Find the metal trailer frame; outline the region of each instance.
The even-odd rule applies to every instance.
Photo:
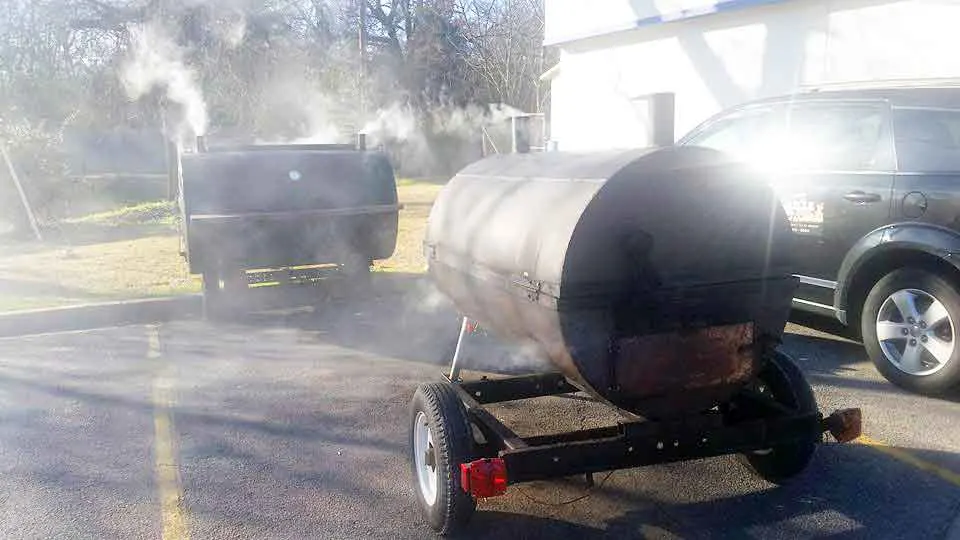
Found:
[[[464,317],[450,372],[443,378],[453,387],[470,421],[481,433],[485,442],[476,446],[478,461],[500,459],[505,467],[507,484],[512,484],[650,465],[758,451],[808,440],[814,434],[829,432],[840,442],[850,441],[860,435],[860,409],[843,409],[825,417],[819,412],[798,413],[763,395],[745,391],[739,396],[750,401],[757,414],[741,421],[729,422],[719,410],[668,420],[648,420],[616,407],[623,419],[613,426],[526,437],[521,437],[485,409],[483,405],[547,396],[577,393],[582,390],[561,374],[553,373],[464,381],[460,377],[464,338],[477,326]],[[468,486],[462,488],[470,494]]]

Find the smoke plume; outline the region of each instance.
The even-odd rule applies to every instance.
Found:
[[[179,104],[182,109],[182,121],[196,136],[205,134],[208,123],[208,117],[205,101],[196,81],[196,73],[184,63],[183,50],[157,26],[152,24],[139,24],[130,26],[131,46],[131,56],[123,67],[120,74],[123,85],[129,97],[135,100],[157,89],[162,90],[169,101]]]
[[[340,116],[336,102],[332,99],[322,94],[313,94],[301,99],[303,105],[303,117],[306,123],[306,129],[307,135],[294,141],[295,143],[316,144],[332,144],[346,142],[351,134],[344,134],[338,125],[337,118]]]
[[[232,10],[215,18],[212,30],[217,39],[230,49],[235,49],[241,45],[245,38],[247,29],[246,18],[243,12],[239,10]]]
[[[365,124],[362,130],[375,141],[385,141],[392,140],[406,142],[413,142],[425,138],[427,130],[432,134],[469,137],[481,128],[501,122],[522,113],[522,111],[504,104],[495,104],[487,106],[470,105],[465,107],[437,107],[424,118],[420,118],[411,107],[395,103],[376,112],[374,118]],[[429,122],[429,126],[422,125]]]
[[[416,140],[424,135],[418,124],[418,119],[412,108],[398,103],[394,103],[388,107],[378,110],[372,119],[363,126],[361,132],[367,134],[373,141],[378,143],[393,140],[408,142]]]
[[[418,113],[407,105],[394,104],[378,111],[371,120],[364,125],[362,132],[367,134],[369,142],[374,145],[383,145],[397,150],[395,157],[398,167],[406,174],[417,176],[424,175],[449,174],[479,157],[481,134],[485,128],[498,124],[522,112],[509,106],[501,105],[455,107],[447,106],[437,107],[426,113]]]

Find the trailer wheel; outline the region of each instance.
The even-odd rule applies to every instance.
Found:
[[[800,413],[817,413],[818,407],[812,389],[799,368],[787,355],[776,350],[759,375],[760,389],[762,393],[768,393],[779,403]],[[790,445],[779,446],[764,450],[743,454],[740,459],[758,476],[774,484],[782,484],[800,473],[808,466],[822,437],[819,430],[803,440],[799,440]]]
[[[340,271],[343,278],[343,283],[346,293],[351,296],[363,296],[370,292],[370,287],[372,280],[371,272],[372,260],[359,255],[353,255],[346,258],[345,262],[340,265]]]
[[[460,464],[472,460],[472,431],[463,406],[450,383],[432,383],[418,386],[412,402],[410,440],[412,476],[418,502],[424,516],[434,530],[443,535],[452,534],[464,526],[471,518],[476,508],[476,500],[462,489],[460,483]]]
[[[203,316],[209,320],[230,320],[238,315],[238,309],[242,307],[243,301],[248,287],[246,275],[243,270],[224,271],[208,270],[202,273],[203,311]]]
[[[214,271],[204,271],[202,274],[202,292],[203,312],[204,318],[210,320],[221,319],[224,311],[223,306],[223,293],[221,289],[220,278],[218,273]]]

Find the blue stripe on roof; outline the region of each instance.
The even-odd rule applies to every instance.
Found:
[[[544,46],[554,45],[592,38],[654,25],[686,20],[740,9],[785,2],[790,0],[718,0],[716,4],[695,9],[682,10],[674,12],[660,14],[638,19],[632,22],[599,29],[594,29],[562,36],[558,38],[544,39]]]

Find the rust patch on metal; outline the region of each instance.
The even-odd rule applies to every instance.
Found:
[[[671,393],[702,389],[733,386],[750,380],[758,368],[754,346],[754,324],[746,323],[734,325],[718,326],[695,330],[624,338],[618,341],[618,353],[614,359],[617,383],[624,394],[636,398],[652,397]]]

